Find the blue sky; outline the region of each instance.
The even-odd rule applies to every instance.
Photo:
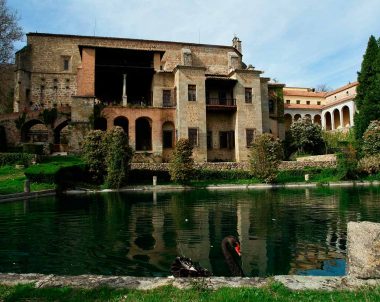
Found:
[[[8,6],[12,9],[17,10],[24,32],[54,33],[65,34],[88,35],[107,36],[214,44],[229,45],[235,33],[242,41],[244,62],[264,71],[264,76],[275,78],[289,86],[301,86],[314,87],[320,84],[326,84],[332,88],[336,88],[356,79],[363,55],[370,35],[380,36],[380,0],[278,0],[274,1],[260,0],[159,0],[8,0]],[[25,45],[25,41],[16,45],[18,49]]]

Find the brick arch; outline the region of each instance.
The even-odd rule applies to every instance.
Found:
[[[141,116],[135,120],[135,133],[136,151],[151,151],[152,149],[152,119],[148,117],[144,116]]]
[[[120,126],[124,131],[127,135],[128,137],[129,135],[129,121],[127,117],[123,116],[116,116],[118,117],[114,118],[113,123],[114,126]]]
[[[61,132],[65,127],[69,125],[69,123],[71,120],[66,118],[65,120],[60,120],[62,121],[58,124],[56,126],[54,129],[54,144],[60,144],[61,142]]]
[[[42,120],[36,119],[30,119],[24,123],[21,128],[21,142],[28,142],[30,138],[30,131],[33,126],[41,124],[42,125],[46,128],[47,135],[49,134],[45,125]]]

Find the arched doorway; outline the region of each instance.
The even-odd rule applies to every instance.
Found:
[[[333,112],[334,124],[334,128],[336,129],[341,126],[340,115],[340,113],[338,109],[335,109]]]
[[[152,127],[151,125],[152,123],[150,119],[146,117],[141,117],[136,120],[135,128],[136,130],[136,151],[147,151],[152,150]]]
[[[94,130],[98,130],[105,131],[107,130],[107,122],[106,118],[102,117],[101,117],[94,119]]]
[[[284,115],[284,121],[285,127],[285,131],[288,131],[290,129],[292,122],[292,118],[291,114],[288,114],[288,113]]]
[[[348,106],[344,106],[342,109],[343,117],[343,125],[341,126],[345,127],[349,127],[351,126],[350,119],[350,113],[349,108]]]
[[[48,130],[44,123],[40,120],[34,119],[24,123],[24,124],[21,128],[21,142],[48,142]]]
[[[332,130],[331,118],[331,114],[330,112],[326,112],[324,116],[326,128],[326,130]]]
[[[128,137],[129,135],[129,122],[127,118],[123,116],[119,116],[114,119],[114,126],[120,126],[124,131],[127,135]]]
[[[162,127],[162,140],[163,148],[172,148],[174,147],[175,135],[175,128],[173,123],[171,122],[165,122]]]
[[[314,122],[315,124],[319,124],[321,127],[321,116],[318,114],[314,116]]]
[[[301,115],[299,114],[295,114],[294,117],[294,121],[299,121],[297,120],[301,119]]]
[[[305,117],[306,118],[310,120],[311,122],[312,118],[311,120],[311,115],[310,114],[306,114]]]
[[[55,126],[54,133],[54,152],[66,152],[67,150],[69,139],[69,132],[68,125],[70,120],[65,120],[56,127]]]

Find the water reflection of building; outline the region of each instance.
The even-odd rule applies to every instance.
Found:
[[[146,199],[150,202],[140,202],[132,204],[129,221],[129,229],[133,229],[129,238],[129,247],[128,258],[142,261],[158,269],[163,273],[169,272],[170,265],[176,255],[184,255],[198,261],[217,275],[226,273],[220,249],[220,243],[223,237],[229,234],[240,236],[243,270],[250,276],[262,276],[270,274],[285,274],[307,269],[318,268],[324,260],[340,258],[344,256],[346,240],[345,226],[349,218],[339,212],[342,195],[335,191],[318,195],[315,190],[292,190],[292,198],[276,191],[219,193],[193,192],[166,194],[158,193],[154,203],[153,195]]]

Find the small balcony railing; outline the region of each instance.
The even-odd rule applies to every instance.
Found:
[[[224,99],[218,98],[207,98],[206,101],[206,105],[215,106],[227,106],[232,107],[236,106],[236,99],[232,98],[222,98]]]

